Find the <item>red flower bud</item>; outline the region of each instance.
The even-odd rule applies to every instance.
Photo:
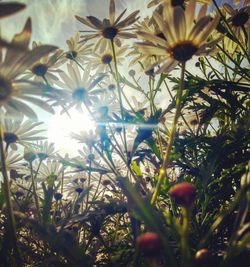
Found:
[[[213,259],[214,259],[213,255],[210,250],[203,248],[196,252],[195,257],[195,261],[197,266],[215,266],[211,263],[213,263]]]
[[[170,195],[171,197],[177,205],[183,206],[187,207],[192,205],[195,199],[196,193],[196,189],[194,185],[190,183],[186,182],[185,182],[174,185],[170,190]]]
[[[144,254],[146,256],[150,257],[154,256],[158,254],[162,247],[162,243],[159,235],[153,232],[148,232],[139,236],[136,241],[139,248]]]

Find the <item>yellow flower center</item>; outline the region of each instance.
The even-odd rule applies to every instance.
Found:
[[[7,100],[11,95],[13,91],[13,86],[12,88],[11,82],[0,76],[0,102],[3,102]]]
[[[184,41],[175,45],[174,47],[170,48],[170,52],[174,59],[175,59],[180,62],[185,62],[190,59],[191,59],[193,55],[197,52],[198,48],[190,41]]]
[[[240,27],[244,26],[244,24],[248,21],[249,17],[249,14],[247,12],[243,11],[240,12],[233,16],[232,21],[233,26]]]

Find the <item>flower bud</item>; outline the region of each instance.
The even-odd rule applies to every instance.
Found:
[[[135,70],[131,69],[129,72],[129,74],[131,77],[135,76],[136,73]]]
[[[181,206],[188,207],[192,205],[195,199],[196,193],[196,189],[194,185],[190,183],[186,182],[185,182],[174,185],[170,190],[170,195],[176,204]]]
[[[139,248],[143,253],[145,256],[150,257],[154,256],[157,254],[158,254],[162,247],[162,243],[160,237],[157,233],[152,232],[148,232],[143,234],[138,237],[137,238],[136,242]]]
[[[24,151],[24,156],[23,156],[26,161],[30,162],[30,163],[36,159],[36,154],[31,150],[28,150]]]
[[[211,263],[213,263],[214,258],[210,250],[209,250],[205,248],[203,248],[196,252],[195,256],[195,260],[196,266],[202,266],[206,267],[211,266],[215,266]]]

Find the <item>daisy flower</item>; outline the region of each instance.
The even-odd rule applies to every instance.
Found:
[[[99,135],[94,130],[90,130],[88,131],[82,131],[78,133],[71,133],[71,137],[76,140],[80,143],[84,143],[85,144],[89,147],[93,146],[98,140],[99,139]]]
[[[78,160],[83,162],[83,163],[87,164],[91,162],[92,166],[98,166],[98,162],[100,161],[100,156],[92,147],[88,146],[83,146],[81,150],[78,150],[79,155]]]
[[[229,15],[228,21],[232,31],[239,40],[244,43],[244,39],[245,39],[243,28],[248,29],[250,25],[250,9],[249,0],[245,0],[241,8],[240,7],[240,3],[237,4],[235,10],[230,4],[226,3],[223,6],[224,9],[226,13],[226,17],[228,17]]]
[[[153,0],[149,2],[148,7],[149,8],[156,5],[165,4],[169,4],[174,7],[177,6],[183,6],[186,1],[187,0]],[[210,0],[197,0],[197,2],[205,4],[208,4],[212,1]]]
[[[200,10],[197,19],[195,19],[195,7],[196,5],[195,0],[190,0],[185,11],[179,6],[173,8],[168,5],[164,5],[164,18],[160,16],[156,11],[154,14],[154,18],[160,29],[164,35],[166,40],[165,40],[150,33],[144,32],[138,32],[138,37],[146,41],[137,45],[143,54],[154,55],[162,57],[161,59],[150,67],[151,69],[158,65],[161,67],[155,72],[157,73],[168,72],[175,68],[179,62],[183,63],[189,60],[195,55],[207,54],[211,51],[211,47],[216,44],[220,39],[207,42],[207,38],[217,25],[219,21],[219,16],[212,18],[206,14],[207,6],[203,5]]]
[[[80,34],[78,31],[75,35],[68,40],[66,41],[68,46],[69,50],[64,54],[66,59],[73,61],[71,62],[76,61],[82,64],[86,63],[85,60],[89,58],[87,57],[90,53],[92,44],[87,45],[84,43],[80,43]]]
[[[118,102],[115,98],[110,96],[110,94],[106,93],[102,93],[96,100],[96,101],[92,108],[93,113],[97,120],[98,121],[106,121],[112,118],[114,115],[115,114],[119,113],[120,109],[119,103]]]
[[[44,96],[44,87],[38,84],[31,83],[24,80],[18,80],[17,77],[24,73],[24,71],[28,69],[38,60],[42,57],[53,51],[57,47],[51,46],[42,46],[35,48],[31,51],[27,51],[31,33],[31,20],[28,19],[22,32],[14,36],[14,37],[10,44],[12,44],[20,47],[23,49],[6,49],[6,51],[0,50],[0,110],[5,110],[9,114],[13,114],[17,115],[20,113],[24,114],[29,117],[36,117],[36,114],[30,106],[31,103],[38,106],[47,111],[53,113],[53,110],[45,101],[41,100],[41,96]]]
[[[85,181],[86,181],[88,177],[88,173],[86,172],[79,172],[79,173],[69,176],[67,180],[65,180],[63,191],[66,194],[70,197],[73,195],[80,195],[86,187],[86,185]]]
[[[101,87],[102,86],[104,91],[108,91],[106,92],[112,94],[110,95],[115,95],[115,94],[117,87],[116,82],[113,76],[114,75],[107,74],[104,78],[101,83]]]
[[[82,105],[88,106],[92,104],[97,98],[97,94],[101,93],[95,86],[103,79],[104,75],[100,75],[95,78],[90,75],[90,68],[86,68],[84,72],[81,73],[78,66],[76,64],[74,65],[68,64],[67,66],[68,74],[63,72],[59,73],[61,80],[56,81],[56,83],[59,87],[63,89],[61,93],[61,103],[68,105],[67,110],[75,106],[78,111],[83,112]]]
[[[42,162],[41,167],[40,165],[39,171],[37,177],[38,182],[41,181],[47,180],[51,177],[54,176],[57,181],[59,181],[62,179],[62,175],[64,168],[64,167],[60,162],[56,160],[52,160],[48,159],[46,162]]]
[[[49,159],[41,163],[37,162],[39,161],[34,161],[32,164],[34,174],[35,173],[38,171],[37,178],[36,176],[37,182],[44,182],[51,178],[57,180],[58,182],[61,181],[64,168],[63,164],[56,160],[49,160]],[[26,165],[19,169],[19,173],[23,175],[25,177],[29,178],[31,173],[29,165]]]
[[[63,51],[59,49],[56,50],[56,51],[51,54],[48,54],[36,61],[32,66],[27,72],[28,73],[21,78],[26,79],[32,79],[37,82],[44,82],[44,80],[48,81],[50,85],[54,84],[54,81],[59,79],[58,78],[54,73],[57,73],[61,71],[57,68],[62,64],[62,60]],[[33,49],[38,47],[41,45],[34,42],[33,41],[33,46],[32,44]]]
[[[113,50],[109,47],[102,52],[92,51],[89,58],[92,69],[93,69],[97,72],[95,73],[105,73],[110,71],[113,66],[114,62],[114,60],[112,51]],[[128,46],[124,46],[121,48],[117,48],[116,51],[116,57],[117,63],[118,65],[122,65],[123,60],[124,62],[126,51],[127,53]]]
[[[5,159],[7,170],[9,170],[9,171],[13,169],[14,170],[18,170],[22,165],[22,163],[23,157],[15,151],[11,150],[6,153],[6,159]],[[1,158],[0,161],[0,171],[1,173],[1,168],[2,164],[1,163]]]
[[[85,41],[96,38],[100,38],[95,47],[96,50],[99,46],[103,50],[106,46],[108,42],[106,41],[116,41],[119,43],[118,38],[132,38],[135,36],[128,30],[132,31],[128,27],[134,23],[138,19],[137,14],[138,16],[139,11],[134,12],[127,17],[125,19],[121,20],[126,11],[125,9],[117,18],[115,12],[115,0],[110,0],[109,11],[109,19],[106,18],[102,21],[97,18],[93,16],[88,16],[84,18],[77,16],[75,16],[78,21],[89,27],[93,29],[89,34],[82,35],[82,41]],[[85,31],[80,31],[83,32]]]
[[[38,135],[42,133],[46,130],[36,129],[36,128],[42,124],[44,123],[40,122],[35,122],[29,119],[27,120],[24,119],[24,116],[20,115],[20,117],[16,118],[12,118],[6,114],[5,113],[3,122],[4,134],[4,140],[8,149],[9,145],[11,148],[16,150],[17,148],[17,144],[19,144],[25,147],[30,146],[33,141],[45,139],[45,137],[43,136]]]
[[[133,47],[132,51],[128,55],[132,57],[132,59],[129,64],[129,68],[130,67],[134,65],[139,63],[138,62],[142,65],[143,69],[148,69],[148,67],[159,61],[161,57],[155,55],[151,55],[143,53],[137,48],[139,47]],[[156,23],[155,24],[154,20],[148,17],[143,20],[135,24],[136,31],[142,32],[146,32],[161,38],[165,39],[164,35],[163,34]]]
[[[46,141],[41,140],[43,141],[40,141],[35,144],[34,145],[35,149],[35,153],[40,160],[43,160],[52,156],[56,153],[55,148],[55,144],[53,143],[49,143],[46,139]]]

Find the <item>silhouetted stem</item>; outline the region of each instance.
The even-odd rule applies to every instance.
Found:
[[[176,101],[176,109],[173,122],[172,127],[170,131],[167,148],[163,163],[159,173],[159,176],[156,187],[153,194],[151,201],[151,204],[155,204],[156,201],[160,192],[160,189],[163,181],[166,176],[166,171],[168,167],[170,161],[170,157],[173,143],[177,125],[178,119],[181,113],[181,101],[184,84],[184,83],[185,63],[181,63],[181,74],[180,85],[177,92]]]
[[[16,231],[15,224],[15,220],[12,206],[10,188],[7,170],[6,163],[5,153],[4,148],[4,131],[1,120],[0,122],[0,152],[1,166],[1,170],[3,178],[3,189],[6,206],[6,210],[7,226],[9,233],[10,238],[12,247],[13,249],[16,266],[22,266],[22,262],[20,254],[18,249]]]

